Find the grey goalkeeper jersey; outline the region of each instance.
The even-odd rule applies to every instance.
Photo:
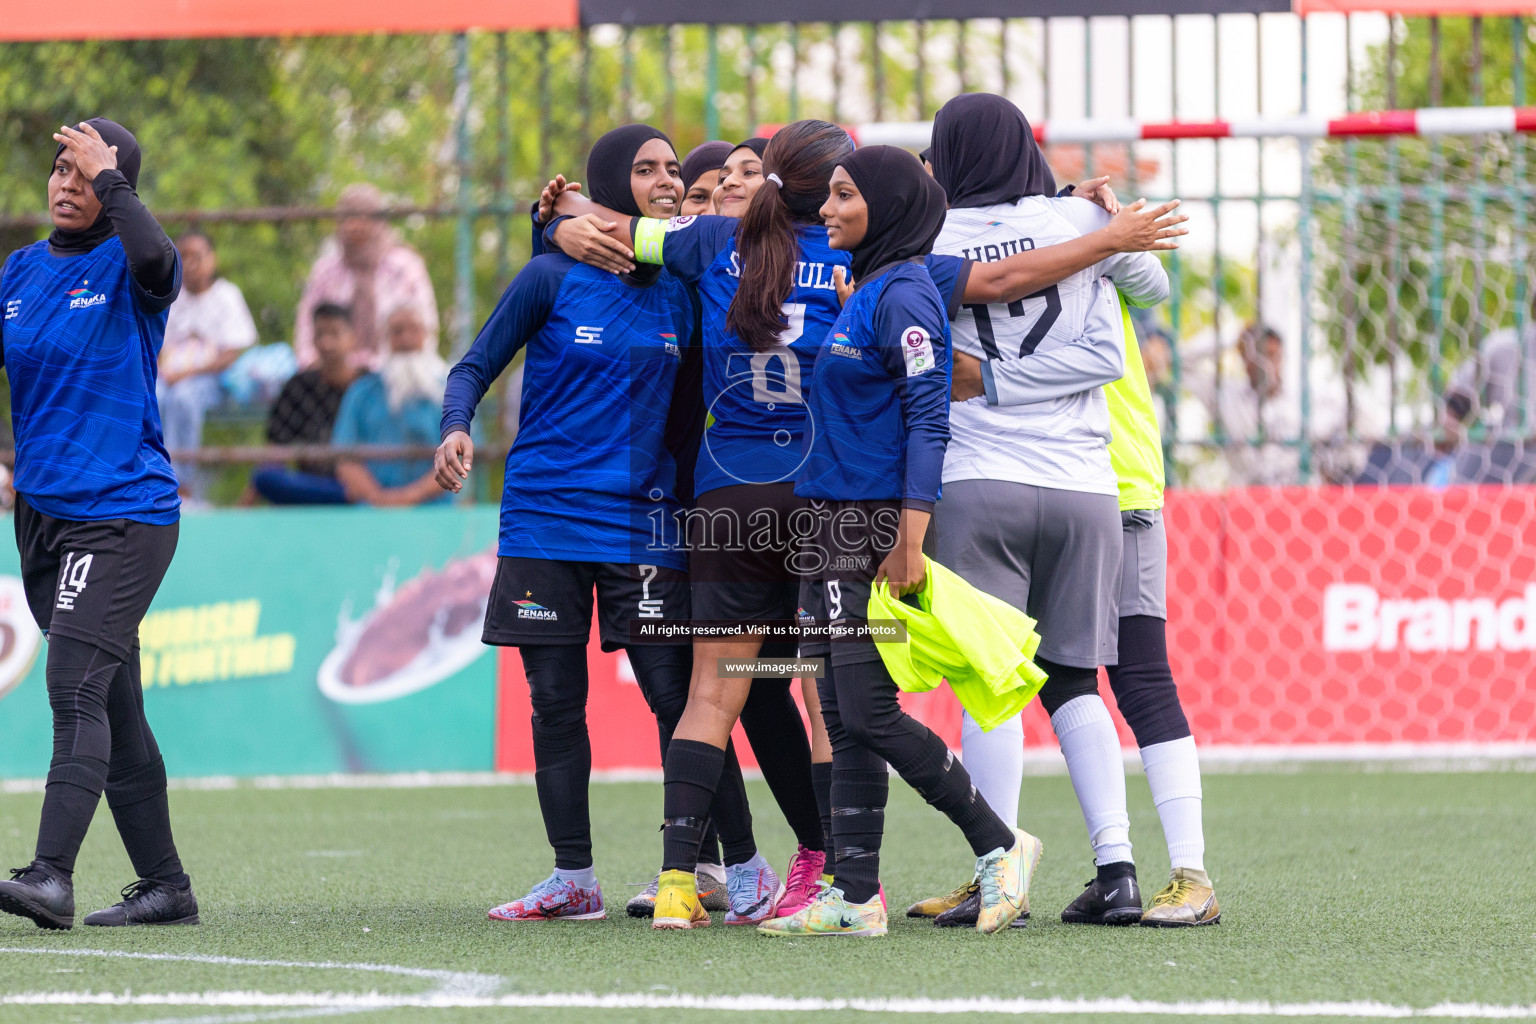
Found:
[[[983,360],[984,396],[950,405],[951,436],[943,472],[943,482],[971,479],[1007,480],[1044,487],[1113,495],[1119,492],[1109,456],[1110,419],[1102,386],[1123,376],[1126,344],[1116,288],[1138,307],[1162,302],[1168,295],[1168,278],[1159,260],[1151,253],[1119,254],[1014,303],[963,306],[952,325],[953,347]],[[1034,197],[988,207],[950,210],[934,251],[984,263],[1070,240],[1108,224],[1108,214],[1085,199]]]

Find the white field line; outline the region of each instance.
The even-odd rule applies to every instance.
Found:
[[[1536,771],[1536,743],[1502,742],[1498,743],[1421,743],[1273,745],[1203,745],[1198,749],[1202,768],[1211,774],[1262,772],[1286,773],[1316,764],[1347,764],[1369,769],[1411,772]],[[531,773],[421,771],[401,773],[181,777],[170,779],[170,788],[186,790],[395,789],[520,786],[533,784]],[[1065,762],[1058,748],[1028,748],[1024,754],[1024,769],[1031,775],[1065,774]],[[658,782],[663,779],[660,770],[638,769],[593,770],[593,782]],[[42,793],[46,782],[40,778],[0,779],[0,794]],[[1132,747],[1121,750],[1127,767],[1140,767],[1139,753]],[[750,770],[742,772],[749,779],[761,779],[761,772]]]
[[[1080,999],[921,998],[857,999],[794,998],[763,995],[532,993],[496,995],[506,980],[495,975],[383,964],[262,960],[212,955],[147,953],[85,949],[59,950],[30,947],[0,947],[0,953],[87,957],[242,966],[354,971],[423,978],[439,983],[421,996],[371,993],[273,993],[253,991],[207,991],[199,993],[24,992],[0,994],[0,1005],[57,1006],[162,1006],[321,1011],[316,1016],[404,1008],[450,1009],[507,1008],[700,1010],[722,1012],[824,1013],[842,1011],[900,1014],[930,1014],[1188,1016],[1331,1017],[1394,1019],[1414,1017],[1480,1020],[1536,1019],[1536,1007],[1446,1003],[1424,1008],[1362,1001],[1291,1003],[1232,1000],[1161,1002],[1122,998]],[[202,1018],[208,1024],[277,1019],[284,1015],[245,1014]]]
[[[451,997],[483,997],[494,993],[504,985],[504,979],[497,975],[371,963],[319,962],[249,959],[217,955],[149,953],[114,950],[80,949],[53,949],[26,947],[0,947],[0,954],[15,954],[101,958],[206,964],[226,966],[267,967],[364,972],[421,978],[438,983],[429,995]],[[267,1005],[263,1004],[233,1004],[238,1005]]]
[[[794,998],[764,995],[623,994],[559,993],[469,997],[435,994],[416,996],[321,993],[271,993],[248,991],[213,991],[198,993],[89,993],[43,992],[0,995],[0,1005],[314,1008],[319,1010],[458,1009],[504,1008],[697,1010],[716,1013],[755,1012],[818,1013],[850,1011],[893,1014],[1106,1015],[1124,1016],[1333,1017],[1372,1019],[1429,1018],[1475,1020],[1536,1020],[1536,1007],[1444,1003],[1424,1008],[1364,1001],[1288,1003],[1235,1000],[1159,1002],[1126,998],[1076,999],[1009,999],[987,998],[947,999],[857,999]]]

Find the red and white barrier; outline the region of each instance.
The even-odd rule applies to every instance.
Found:
[[[1243,138],[1336,138],[1391,135],[1432,136],[1536,131],[1536,107],[1485,106],[1358,112],[1335,118],[1307,115],[1198,122],[1191,121],[1149,122],[1127,119],[1052,120],[1033,123],[1034,138],[1041,144],[1119,143],[1155,140]],[[890,145],[921,149],[930,145],[932,121],[905,122],[877,122],[845,126],[860,145]],[[760,135],[770,135],[782,125],[761,125]]]

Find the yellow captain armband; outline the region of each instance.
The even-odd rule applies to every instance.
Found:
[[[642,217],[637,219],[634,236],[634,251],[637,262],[656,265],[663,265],[663,243],[670,226],[670,221]]]

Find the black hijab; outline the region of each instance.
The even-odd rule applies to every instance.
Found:
[[[1011,202],[1028,195],[1055,195],[1056,183],[1025,116],[1011,102],[1001,96],[979,93],[958,95],[943,105],[934,118],[932,141],[933,176],[945,190],[951,208],[979,207]]]
[[[131,188],[136,190],[141,162],[141,152],[135,137],[125,128],[109,119],[97,117],[85,122],[96,129],[107,146],[116,146],[117,169],[121,172]],[[116,229],[103,209],[89,227],[76,231],[55,227],[49,235],[48,242],[52,252],[60,256],[78,255],[90,251],[115,234]],[[56,150],[50,168],[64,150],[65,146],[61,143]]]
[[[946,209],[944,192],[913,155],[903,149],[889,146],[868,146],[859,149],[842,161],[842,166],[864,197],[868,210],[868,223],[864,238],[851,253],[853,278],[860,284],[888,265],[928,254],[944,224]]]
[[[707,141],[691,150],[682,162],[681,169],[684,191],[691,189],[704,174],[722,169],[726,159],[736,146],[724,141]]]
[[[631,176],[635,155],[651,139],[661,139],[671,146],[671,140],[663,132],[649,125],[631,124],[614,129],[600,137],[589,152],[586,171],[588,194],[594,201],[621,214],[638,217],[648,215],[636,204],[631,186]]]
[[[742,147],[750,149],[761,159],[764,155],[770,139],[766,137],[753,137],[733,147],[731,152]]]

